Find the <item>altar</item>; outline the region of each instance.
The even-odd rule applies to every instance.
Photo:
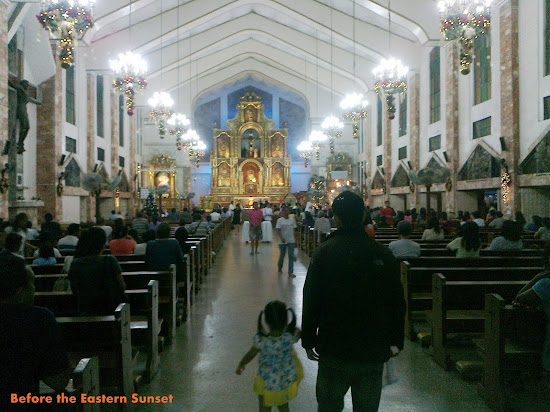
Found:
[[[287,146],[288,129],[275,129],[274,121],[265,117],[263,105],[260,98],[254,93],[248,93],[241,98],[237,108],[238,112],[235,118],[227,121],[227,129],[213,129],[213,151],[210,159],[212,174],[210,195],[212,204],[228,205],[232,201],[248,207],[255,201],[281,203],[290,192],[290,173],[291,159],[288,155]]]

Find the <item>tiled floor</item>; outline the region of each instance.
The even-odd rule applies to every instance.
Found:
[[[269,300],[281,299],[294,308],[300,318],[302,306],[302,290],[307,269],[307,258],[301,253],[295,267],[296,279],[289,279],[285,271],[281,277],[277,273],[278,247],[269,243],[260,245],[260,254],[251,256],[249,246],[239,241],[239,237],[234,231],[226,241],[194,305],[191,319],[179,328],[177,339],[161,356],[161,370],[153,382],[139,392],[144,395],[174,395],[173,405],[142,406],[139,410],[163,410],[218,412],[244,412],[257,410],[257,399],[252,390],[252,383],[257,364],[255,359],[241,376],[235,374],[238,362],[251,345],[259,313]],[[380,411],[396,412],[461,411],[489,411],[477,394],[475,384],[462,381],[455,372],[445,372],[433,363],[428,353],[417,345],[406,342],[406,349],[397,358],[399,381],[383,389]],[[292,411],[316,411],[315,388],[317,365],[308,360],[303,349],[297,343],[296,348],[305,370],[305,378],[301,385],[299,395],[290,405]],[[347,394],[345,411],[351,411],[351,395]]]

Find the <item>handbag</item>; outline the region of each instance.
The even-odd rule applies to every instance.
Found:
[[[68,273],[74,256],[66,256],[63,267],[61,273],[63,276],[59,277],[54,283],[52,291],[55,292],[67,292],[72,293],[70,282],[68,278]]]

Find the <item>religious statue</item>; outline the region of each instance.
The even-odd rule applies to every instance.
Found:
[[[259,152],[257,147],[255,147],[253,152],[253,156],[254,158],[258,158],[259,156]]]
[[[218,156],[221,157],[227,158],[229,157],[229,153],[228,146],[226,140],[226,139],[220,137],[218,140],[220,144],[220,145],[218,149]]]
[[[247,172],[247,181],[252,183],[256,183],[257,180],[253,170],[251,169],[250,168]]]
[[[284,180],[282,167],[280,165],[276,165],[273,167],[273,171],[272,182],[273,186],[284,186]]]
[[[283,157],[282,147],[281,146],[279,141],[278,139],[274,146],[272,152],[272,157],[274,157],[278,158]]]
[[[254,149],[252,143],[250,143],[249,145],[248,156],[246,157],[253,158],[254,156]]]
[[[41,104],[39,101],[31,97],[27,92],[29,83],[27,80],[21,80],[18,85],[8,79],[9,86],[17,90],[17,98],[16,119],[19,120],[19,137],[17,145],[17,153],[20,154],[24,152],[24,141],[30,128],[29,119],[27,109],[27,103],[30,102],[37,104]]]
[[[229,187],[230,185],[229,168],[227,165],[222,164],[219,169],[218,182],[218,186],[221,187]]]
[[[254,111],[250,106],[246,109],[245,113],[245,117],[247,122],[254,122]]]

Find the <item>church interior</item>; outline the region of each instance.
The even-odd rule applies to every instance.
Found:
[[[129,230],[143,213],[157,231],[151,212],[170,226],[172,239],[185,212],[211,225],[206,233],[186,220],[189,248],[173,269],[152,272],[145,256],[118,257],[132,309],[145,305],[138,332],[128,329],[115,339],[115,385],[104,378],[106,366],[96,352],[69,350],[72,366],[86,359],[85,379],[72,377],[74,382],[93,382],[87,393],[150,396],[142,403],[79,405],[82,411],[116,410],[257,411],[259,399],[251,389],[256,360],[238,377],[234,371],[257,329],[258,314],[269,301],[280,300],[293,308],[301,326],[307,270],[325,238],[314,225],[319,219],[330,218],[333,232],[339,224],[329,205],[346,190],[360,197],[374,221],[373,238],[384,245],[403,238],[397,221],[411,221],[411,239],[419,243],[422,253],[406,263],[397,256],[406,303],[404,346],[395,360],[395,379],[382,389],[379,411],[550,411],[550,337],[536,349],[510,348],[514,333],[524,345],[545,331],[549,320],[539,320],[541,306],[550,316],[550,284],[545,296],[518,321],[513,313],[516,294],[540,273],[549,278],[550,217],[550,0],[0,0],[0,40],[6,47],[0,57],[0,213],[3,244],[23,213],[29,228],[40,229],[49,213],[60,226],[60,239],[73,223],[84,229],[103,224],[117,230],[115,219],[122,219]],[[48,307],[58,319],[66,342],[85,341],[86,328],[67,325],[78,317],[48,294],[67,260],[58,255],[52,269],[36,269],[31,255],[40,248],[38,231],[35,239],[23,237],[21,253],[35,272],[35,305]],[[291,410],[317,411],[318,367],[298,342],[294,346],[305,373],[297,396],[288,403]],[[471,264],[449,254],[448,246],[471,216],[485,221],[479,231],[482,247]],[[491,250],[491,241],[502,233],[488,224],[496,217],[526,226],[521,235],[522,249],[500,254]],[[281,275],[282,231],[275,223],[283,218],[284,203],[296,220],[294,264]],[[445,232],[438,244],[425,241],[423,230],[434,215]],[[263,239],[254,253],[254,203],[263,206]],[[134,317],[126,305],[112,319],[119,326]],[[354,411],[352,393],[347,393],[341,410]],[[157,273],[144,283],[136,274]],[[133,364],[133,347],[144,341]],[[455,230],[445,229],[444,222],[457,222]],[[460,281],[473,283],[459,292]],[[390,208],[389,219],[376,220]],[[131,334],[132,344],[118,346]],[[174,400],[159,402],[157,397],[172,396]]]

